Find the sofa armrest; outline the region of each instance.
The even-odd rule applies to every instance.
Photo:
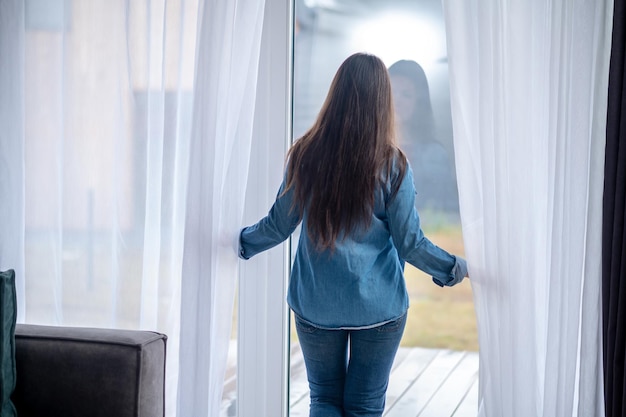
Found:
[[[164,417],[166,336],[155,332],[135,330],[120,330],[30,325],[17,324],[15,335],[17,382],[12,398],[20,417],[58,416],[123,417]]]

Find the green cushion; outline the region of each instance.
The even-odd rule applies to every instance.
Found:
[[[16,417],[17,413],[10,397],[15,388],[16,382],[15,339],[15,331],[17,307],[15,285],[15,274],[13,270],[9,270],[4,272],[0,272],[0,372],[0,416],[5,417]]]

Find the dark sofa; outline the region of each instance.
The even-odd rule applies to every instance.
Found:
[[[163,417],[164,411],[166,336],[157,332],[134,330],[118,330],[30,325],[17,324],[15,331],[16,386],[11,398],[19,417],[52,417],[56,416],[71,417],[113,417]]]

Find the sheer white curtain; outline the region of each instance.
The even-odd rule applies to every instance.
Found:
[[[610,0],[588,1],[444,0],[448,44],[455,148],[464,238],[474,293],[480,344],[479,417],[575,416],[603,416],[600,289],[601,285],[601,213],[606,105],[612,7]]]
[[[24,75],[23,71],[24,61],[24,17],[22,0],[0,1],[0,201],[0,270],[14,269],[18,277],[24,275],[24,177],[25,173],[24,160],[24,116],[22,110],[24,106]],[[19,306],[24,306],[24,279],[16,281],[18,302]],[[18,308],[18,320],[21,321],[25,318],[23,308]]]
[[[241,227],[250,153],[260,47],[264,13],[264,1],[254,0],[231,2],[216,0],[205,3],[202,13],[202,27],[200,31],[196,80],[196,90],[203,92],[195,97],[184,253],[183,276],[183,301],[181,321],[181,378],[179,382],[179,416],[219,416],[228,345],[220,342],[230,339],[233,305],[238,263],[236,238]]]
[[[1,0],[0,9],[0,269],[17,269],[19,322],[158,330],[168,335],[167,398],[168,415],[196,416],[218,415],[225,360],[230,331],[237,261],[229,235],[241,224],[253,118],[264,1],[170,0]]]

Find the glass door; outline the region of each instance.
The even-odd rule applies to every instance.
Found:
[[[334,74],[345,58],[356,52],[368,52],[376,55],[384,61],[390,72],[394,94],[399,145],[406,154],[413,169],[417,192],[416,203],[424,231],[433,242],[453,253],[463,255],[464,251],[459,212],[454,162],[446,44],[443,12],[440,0],[388,0],[383,2],[370,0],[295,0],[293,140],[297,140],[313,123],[324,100]],[[443,290],[433,284],[429,276],[408,264],[405,273],[411,306],[401,347],[403,354],[414,348],[442,349],[453,351],[478,351],[478,344],[472,294],[469,282]],[[290,392],[290,417],[308,416],[309,399],[305,368],[293,327],[291,341]]]

